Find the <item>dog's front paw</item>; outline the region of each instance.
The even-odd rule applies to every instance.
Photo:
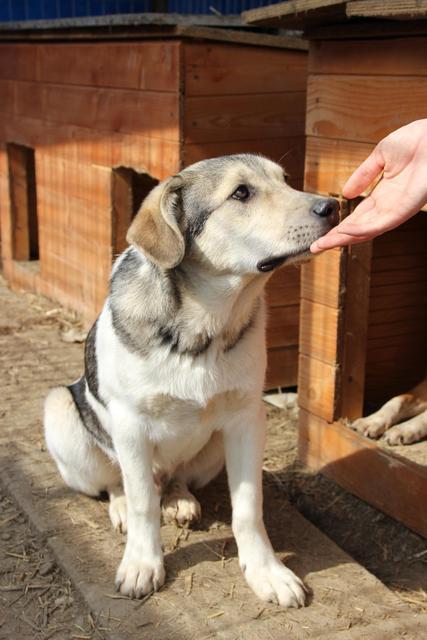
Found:
[[[109,512],[110,519],[112,523],[114,530],[118,532],[125,533],[127,532],[127,503],[125,495],[120,495],[115,497],[110,497]]]
[[[261,563],[251,562],[242,565],[242,569],[249,585],[258,597],[263,601],[276,603],[283,607],[297,607],[304,606],[306,594],[305,588],[302,582],[291,570],[286,567],[274,556],[266,562]]]
[[[380,416],[367,416],[369,417],[361,418],[356,420],[350,424],[351,428],[365,436],[373,439],[377,439],[384,434],[388,427],[385,419]]]
[[[126,552],[117,572],[115,582],[115,587],[117,591],[124,595],[134,598],[139,598],[161,588],[165,580],[165,572],[162,558],[158,559],[151,559],[137,560],[132,558],[131,554]]]
[[[162,505],[162,512],[164,523],[171,523],[176,522],[178,525],[183,526],[192,525],[201,519],[201,507],[197,499],[188,491],[187,494],[183,495],[176,493],[171,493],[164,498]]]
[[[384,442],[390,446],[405,445],[412,444],[421,440],[426,436],[426,430],[421,422],[414,419],[409,423],[402,423],[391,428],[384,436]]]

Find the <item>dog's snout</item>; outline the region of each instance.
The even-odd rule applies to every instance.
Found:
[[[336,216],[339,211],[339,202],[335,199],[330,198],[318,200],[311,209],[311,212],[318,216],[323,217]]]

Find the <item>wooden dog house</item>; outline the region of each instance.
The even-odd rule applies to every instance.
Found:
[[[156,16],[157,24],[144,25],[144,16],[132,16],[131,24],[116,16],[107,21],[100,18],[0,26],[0,185],[2,254],[5,277],[11,286],[43,293],[80,312],[88,323],[94,319],[103,304],[113,257],[125,247],[125,232],[144,195],[161,179],[200,159],[236,152],[259,152],[285,164],[295,186],[302,187],[304,148],[304,118],[306,95],[306,44],[299,39],[231,30],[167,24],[170,17]],[[269,370],[267,386],[296,385],[299,295],[299,271],[291,268],[276,275],[269,288]]]
[[[427,215],[421,211],[412,220],[372,242],[326,252],[302,269],[299,381],[300,423],[300,458],[313,468],[321,470],[355,494],[398,519],[422,535],[427,535],[427,443],[423,442],[409,447],[386,448],[351,431],[345,423],[373,410],[393,395],[404,392],[424,377],[427,366]],[[244,13],[248,23],[304,29],[310,42],[306,122],[305,187],[308,191],[339,196],[343,185],[352,172],[368,155],[378,141],[396,128],[414,120],[426,117],[427,75],[425,56],[427,49],[427,3],[405,2],[295,0]],[[354,206],[353,202],[343,202],[343,215]]]

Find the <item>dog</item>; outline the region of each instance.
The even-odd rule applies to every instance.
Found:
[[[371,438],[379,438],[384,435],[383,440],[389,445],[405,445],[418,442],[427,437],[427,376],[423,381],[407,393],[396,396],[389,400],[376,412],[352,422],[350,426],[355,430],[364,435]]]
[[[232,527],[238,548],[239,562],[250,588],[262,599],[287,607],[304,605],[305,589],[302,581],[276,558],[264,526],[262,512],[262,468],[265,428],[262,394],[266,364],[264,286],[273,272],[279,267],[308,257],[310,244],[338,223],[338,201],[294,190],[287,183],[283,168],[260,155],[240,154],[200,161],[157,185],[146,198],[127,232],[128,247],[116,260],[112,270],[109,293],[103,309],[89,333],[85,345],[85,374],[73,384],[52,389],[46,400],[44,424],[47,446],[67,486],[94,497],[105,491],[109,494],[109,513],[114,528],[128,532],[124,555],[117,571],[115,585],[120,594],[138,598],[162,587],[165,577],[160,535],[161,508],[165,519],[184,524],[200,519],[200,505],[190,490],[205,486],[226,465],[232,504]]]

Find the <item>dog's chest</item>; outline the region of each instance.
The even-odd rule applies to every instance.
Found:
[[[183,400],[172,396],[161,394],[142,400],[139,408],[142,415],[145,415],[150,426],[152,440],[155,444],[155,461],[157,466],[165,470],[171,469],[192,459],[207,443],[214,431],[225,427],[239,414],[247,403],[245,395],[234,391],[219,394],[210,399],[204,406],[193,401]]]

